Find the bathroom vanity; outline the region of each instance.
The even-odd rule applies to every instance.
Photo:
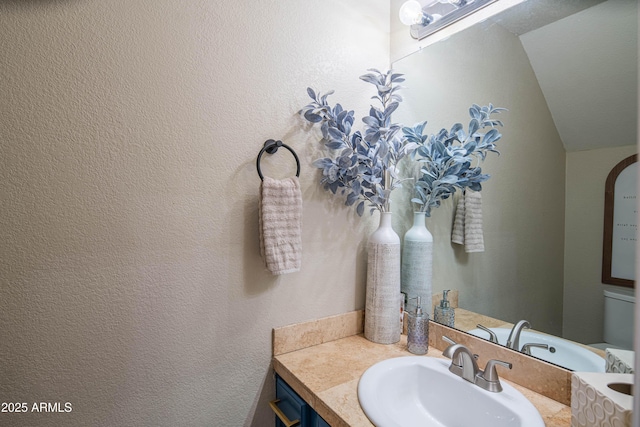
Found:
[[[277,416],[276,421],[276,427],[290,427],[294,425],[298,427],[329,427],[329,425],[313,408],[298,395],[280,376],[276,376],[276,400],[269,403]]]
[[[357,390],[359,379],[368,368],[378,362],[394,357],[413,356],[406,349],[406,334],[397,344],[383,345],[368,341],[362,335],[362,310],[273,330],[273,365],[275,373],[328,424],[334,427],[349,426],[372,426],[359,404]],[[533,362],[528,357],[463,333],[431,322],[430,328],[430,347],[427,357],[443,358],[441,350],[446,344],[440,339],[443,334],[463,343],[480,355],[478,363],[484,365],[489,358],[497,358],[514,363],[514,369],[507,372],[501,371],[501,380],[511,385],[527,397],[540,413],[548,427],[569,426],[571,418],[570,397],[571,372],[540,361]]]

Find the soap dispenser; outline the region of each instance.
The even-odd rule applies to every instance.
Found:
[[[428,350],[428,338],[429,318],[428,314],[424,314],[421,305],[421,297],[411,298],[417,300],[415,312],[407,311],[407,348],[409,352],[418,355],[426,354]]]
[[[450,290],[444,290],[442,299],[439,306],[436,306],[434,312],[434,321],[441,324],[451,327],[454,327],[455,319],[455,311],[451,306],[450,308],[450,303],[447,299],[447,295]]]

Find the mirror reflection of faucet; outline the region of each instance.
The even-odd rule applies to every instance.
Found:
[[[553,347],[549,348],[549,345],[545,344],[537,343],[528,343],[523,345],[520,351],[525,354],[530,355],[531,355],[531,350],[529,350],[533,347],[549,350],[552,352],[555,352],[555,348],[554,350]],[[550,350],[553,349],[553,351]]]
[[[531,350],[532,347],[548,350],[552,353],[555,353],[556,349],[548,344],[538,343],[526,343],[519,349],[519,343],[522,330],[526,329],[530,329],[530,323],[525,320],[520,320],[512,329],[506,344],[507,347],[528,355],[532,355]],[[486,332],[490,335],[489,340],[493,343],[499,344],[498,338],[495,332],[488,328],[480,324],[476,324],[477,328]]]
[[[519,343],[520,337],[522,330],[532,328],[529,322],[525,320],[520,320],[512,329],[507,340],[506,346],[517,351],[520,349]]]
[[[495,332],[488,328],[480,324],[477,324],[476,327],[488,333],[489,333],[490,337],[489,339],[491,343],[499,344],[499,341]]]

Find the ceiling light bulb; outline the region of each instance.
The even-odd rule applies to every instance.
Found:
[[[422,7],[418,1],[414,0],[409,0],[404,3],[401,7],[399,11],[399,16],[400,20],[403,24],[408,26],[416,24],[421,23],[423,18],[423,14]]]

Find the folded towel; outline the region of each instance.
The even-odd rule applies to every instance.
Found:
[[[473,191],[466,191],[464,205],[465,203],[465,251],[469,253],[476,252],[483,252],[484,250],[483,230],[481,193]]]
[[[467,253],[480,252],[484,251],[483,227],[482,216],[482,206],[481,193],[468,190],[459,198],[454,221],[454,225],[452,233],[452,242],[465,245],[465,250]]]
[[[267,268],[272,274],[277,275],[299,271],[301,266],[302,201],[299,180],[295,177],[280,180],[264,177],[261,186],[259,205],[259,221],[260,249]]]
[[[452,233],[452,242],[457,244],[464,245],[465,206],[464,203],[464,192],[458,199]]]

